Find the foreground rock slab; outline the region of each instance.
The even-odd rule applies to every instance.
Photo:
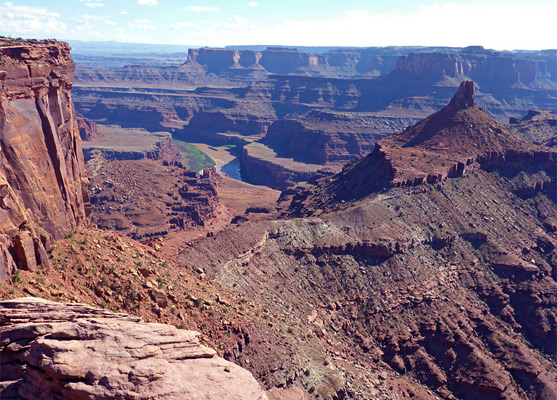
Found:
[[[109,312],[82,304],[63,304],[36,298],[22,298],[0,302],[0,398],[5,399],[247,399],[267,399],[262,389],[250,373],[242,368],[217,356],[215,351],[200,344],[197,332],[178,329],[170,325],[145,323],[140,318]]]

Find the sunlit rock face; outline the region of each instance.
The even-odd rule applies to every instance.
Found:
[[[65,43],[53,41],[28,41],[0,39],[0,282],[17,268],[32,269],[48,263],[47,254],[51,239],[63,237],[65,232],[89,221],[90,205],[88,195],[88,181],[85,174],[80,136],[78,131],[71,92],[73,82],[74,66],[70,56],[70,47]]]

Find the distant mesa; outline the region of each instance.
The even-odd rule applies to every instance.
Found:
[[[491,55],[497,53],[493,51],[485,49],[483,46],[477,45],[471,45],[473,46],[468,46],[462,49],[460,53],[477,54],[482,54]]]

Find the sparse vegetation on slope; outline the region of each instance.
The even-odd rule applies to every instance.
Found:
[[[183,141],[172,139],[177,146],[183,158],[182,164],[189,170],[198,172],[203,170],[203,169],[212,167],[216,165],[215,161],[196,147]]]

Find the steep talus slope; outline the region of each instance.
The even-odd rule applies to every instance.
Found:
[[[63,237],[65,232],[89,221],[90,208],[88,194],[88,183],[84,169],[81,141],[77,127],[71,92],[73,81],[73,63],[70,57],[70,47],[66,44],[52,41],[34,42],[20,42],[4,38],[0,42],[0,265],[0,282],[16,268],[33,269],[39,264],[49,263],[45,249],[49,249],[51,239]]]
[[[92,221],[100,228],[112,229],[138,240],[146,241],[178,232],[187,231],[195,227],[208,227],[230,218],[225,208],[220,202],[217,195],[217,188],[221,179],[214,168],[206,168],[202,177],[198,177],[195,171],[188,171],[179,164],[174,165],[153,160],[137,160],[111,161],[99,155],[87,163],[90,174],[91,185]]]
[[[343,375],[344,383],[336,381],[335,391],[349,398],[375,398],[376,367],[390,369],[391,390],[403,398],[438,396],[447,399],[553,399],[557,393],[556,376],[553,364],[557,334],[557,257],[555,179],[555,151],[529,144],[513,136],[474,105],[473,84],[465,81],[448,108],[394,137],[382,140],[375,153],[355,163],[336,176],[324,178],[314,186],[295,194],[286,221],[247,223],[184,247],[180,262],[187,267],[202,265],[209,278],[224,286],[258,298],[270,308],[286,314],[300,339],[317,336],[334,356],[331,364]],[[320,371],[315,390],[323,396],[331,395],[331,382],[326,371]],[[390,161],[405,157],[408,150],[420,155],[414,166]],[[255,347],[250,358],[256,366],[262,356]],[[455,168],[437,161],[438,156],[454,161]],[[354,361],[362,368],[347,368],[346,360]],[[428,175],[440,178],[428,184]],[[416,392],[426,386],[430,394]],[[301,376],[304,367],[294,364]]]
[[[549,111],[537,110],[531,110],[521,118],[510,118],[508,126],[506,125],[507,129],[523,139],[535,144],[553,147],[557,147],[557,115]]]
[[[217,356],[214,350],[200,344],[197,332],[181,330],[169,325],[145,323],[139,318],[120,313],[114,313],[82,304],[63,304],[35,298],[23,298],[0,302],[0,352],[2,356],[2,376],[0,380],[0,396],[4,399],[95,399],[118,398],[151,399],[267,399],[266,395],[250,373],[236,365]]]

